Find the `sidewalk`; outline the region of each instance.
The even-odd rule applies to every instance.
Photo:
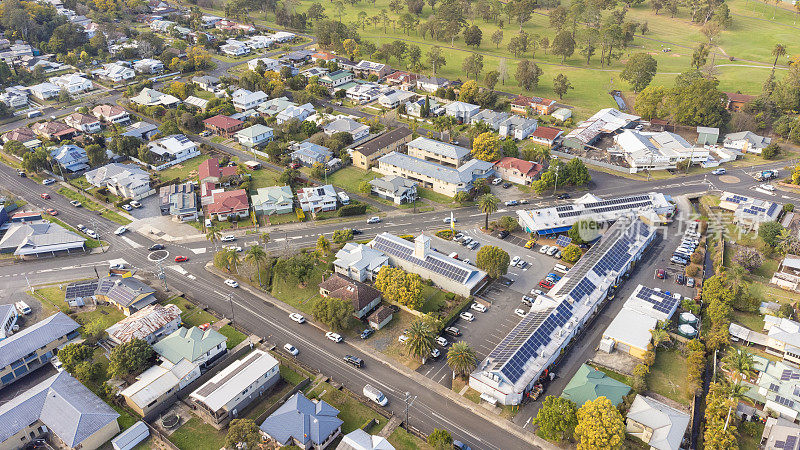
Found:
[[[488,411],[479,405],[466,400],[457,393],[450,390],[417,372],[413,371],[389,358],[370,347],[349,339],[347,343],[363,353],[368,355],[397,372],[403,374],[429,390],[434,392],[480,416],[535,446],[543,448],[556,448],[553,444],[524,429],[516,424]],[[288,313],[299,312],[276,298],[245,283],[241,283],[239,287],[251,294],[271,303]],[[204,268],[213,275],[223,278],[227,278],[225,274],[208,262]],[[306,322],[324,332],[329,330],[307,317]]]

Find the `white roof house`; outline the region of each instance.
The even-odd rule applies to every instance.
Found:
[[[270,186],[258,188],[256,194],[251,196],[251,203],[256,214],[267,214],[265,215],[291,213],[293,210],[294,196],[290,186]]]
[[[170,391],[182,389],[199,377],[201,372],[198,364],[183,359],[176,364],[168,362],[163,362],[159,365],[152,366],[137,377],[137,381],[119,393],[127,402],[132,403],[138,409],[146,413],[152,402],[156,401]]]
[[[282,66],[281,62],[275,59],[266,57],[260,57],[248,61],[247,64],[249,69],[254,71],[259,67],[259,63],[263,63],[265,71],[279,71]]]
[[[471,117],[479,112],[480,108],[478,105],[457,101],[455,101],[445,106],[445,113],[448,115],[453,117],[462,122],[469,122]]]
[[[228,55],[233,56],[240,56],[248,54],[251,52],[251,48],[243,42],[232,39],[228,39],[226,44],[220,46],[220,50]]]
[[[278,97],[266,101],[257,107],[257,111],[262,115],[273,117],[282,111],[290,106],[297,106],[297,104],[291,101],[286,97]]]
[[[690,421],[690,417],[686,412],[680,411],[652,398],[637,394],[626,416],[626,431],[649,445],[651,449],[662,450],[680,450],[683,438]]]
[[[302,121],[315,112],[314,107],[310,102],[299,106],[295,105],[290,105],[277,114],[276,118],[278,124],[282,124],[292,119],[296,119]]]
[[[159,105],[167,107],[171,107],[180,103],[180,99],[168,94],[163,93],[149,88],[143,88],[139,94],[130,98],[130,101],[145,106],[152,106]]]
[[[363,244],[352,243],[348,243],[336,253],[336,258],[333,264],[336,272],[360,282],[369,281],[373,280],[380,268],[388,264],[388,257],[382,252],[369,247]]]
[[[637,172],[646,169],[658,170],[673,169],[677,167],[677,163],[689,159],[694,164],[701,164],[709,158],[710,150],[703,147],[697,147],[675,133],[665,131],[655,133],[626,129],[614,136],[616,149],[621,152],[630,166],[632,172]]]
[[[133,79],[135,76],[135,70],[129,67],[118,63],[111,63],[104,65],[104,67],[93,72],[97,75],[113,82],[120,82],[126,80]]]
[[[232,100],[235,108],[240,111],[255,108],[268,100],[268,95],[260,90],[253,92],[246,89],[238,89],[232,93]]]
[[[723,143],[723,147],[751,153],[761,154],[762,150],[771,143],[771,138],[758,135],[750,131],[742,131],[744,132],[730,133],[725,135]]]
[[[800,426],[783,418],[768,417],[766,421],[763,433],[761,439],[763,449],[768,450],[796,450],[800,449]]]
[[[578,146],[593,144],[598,138],[606,134],[611,134],[629,126],[634,122],[639,120],[640,116],[631,115],[612,108],[607,108],[599,111],[587,120],[582,122],[573,130],[564,137],[565,145]]]
[[[368,136],[369,135],[370,127],[360,123],[348,117],[339,117],[339,118],[328,124],[323,127],[323,130],[326,135],[331,136],[336,133],[343,132],[349,133],[352,137],[354,141],[358,141]]]
[[[73,73],[50,78],[50,82],[54,83],[61,88],[66,89],[71,94],[76,94],[88,91],[93,88],[93,83],[79,74]]]
[[[79,235],[62,227],[56,223],[44,222],[37,223],[13,223],[0,240],[0,251],[6,253],[12,253],[17,256],[32,256],[65,251],[83,250],[86,239]]]
[[[247,147],[256,147],[271,141],[273,137],[273,129],[264,125],[257,124],[239,131],[234,135],[239,143]]]
[[[336,450],[395,450],[394,446],[391,445],[386,438],[379,436],[371,435],[360,429],[357,429],[345,435],[340,443],[336,448]]]
[[[618,350],[622,350],[626,353],[641,357],[646,350],[648,345],[651,341],[652,336],[650,331],[656,329],[658,320],[655,318],[634,309],[628,309],[623,307],[603,333],[602,338],[613,340]]]
[[[782,211],[782,204],[775,202],[762,200],[728,192],[723,192],[720,198],[720,202],[719,207],[734,212],[734,223],[747,230],[757,230],[761,223],[777,220]]]
[[[209,103],[209,100],[203,99],[199,97],[193,96],[188,96],[184,101],[184,103],[189,105],[194,106],[200,109],[205,110]]]
[[[379,104],[387,108],[395,108],[402,104],[403,104],[415,97],[417,95],[413,92],[408,91],[404,90],[392,90],[381,95],[378,99]]]
[[[308,187],[297,190],[297,198],[302,210],[308,212],[318,212],[335,210],[337,206],[338,198],[336,191],[332,185],[324,185],[322,186]]]
[[[500,112],[489,109],[485,109],[470,117],[470,123],[474,125],[481,122],[497,132],[500,128],[500,124],[510,117],[511,117],[511,114],[507,112]]]
[[[58,96],[60,92],[60,87],[52,83],[48,82],[44,82],[30,87],[28,89],[34,97],[38,98],[42,100],[46,100]]]
[[[160,72],[164,70],[164,65],[161,61],[154,59],[150,58],[147,58],[136,61],[133,65],[133,67],[136,72],[145,73],[151,74]]]
[[[150,174],[133,164],[110,163],[101,167],[85,173],[86,180],[91,184],[98,187],[107,187],[116,194],[126,198],[139,199],[149,195],[150,187]]]
[[[277,31],[271,35],[272,40],[273,39],[277,42],[281,43],[293,40],[296,36],[296,34],[290,32],[282,31]]]
[[[155,165],[158,171],[200,155],[200,152],[196,144],[184,135],[178,134],[165,137],[156,141],[149,143],[148,146],[151,152],[158,156],[158,161]]]
[[[516,140],[521,140],[525,139],[538,128],[538,123],[537,119],[524,117],[517,115],[513,115],[499,123],[498,129],[500,137],[510,137]]]
[[[7,87],[4,92],[0,95],[0,100],[10,108],[20,108],[28,105],[28,92],[21,86]]]

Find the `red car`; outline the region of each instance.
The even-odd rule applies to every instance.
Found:
[[[39,195],[41,196],[41,198],[45,199],[49,199],[52,197],[47,193],[43,193]]]
[[[301,167],[301,164],[298,162],[293,162],[288,166],[292,169],[297,169]]]
[[[47,207],[46,212],[52,216],[56,216],[58,214],[57,210],[56,210],[52,208],[48,208]]]
[[[551,282],[546,280],[541,280],[538,285],[543,288],[549,289],[553,287],[554,285],[555,284]]]
[[[176,256],[175,258],[175,262],[184,262],[189,260],[189,258],[185,256]]]
[[[657,269],[656,273],[656,277],[659,279],[665,279],[666,275],[666,272],[663,270],[665,269]]]

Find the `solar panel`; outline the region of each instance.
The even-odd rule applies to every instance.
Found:
[[[776,392],[780,391],[779,390],[779,386],[777,384],[771,383],[768,389],[771,391]]]
[[[564,235],[560,235],[557,239],[556,241],[556,245],[561,247],[565,247],[569,245],[572,241],[572,238],[568,236]]]
[[[776,395],[775,400],[778,403],[784,406],[791,408],[794,406],[794,401],[787,399],[783,397],[779,396]]]
[[[784,381],[788,381],[793,379],[796,380],[800,380],[800,373],[795,372],[790,369],[784,369],[781,376],[781,380]]]
[[[561,206],[557,206],[555,210],[558,212],[567,211],[569,211],[573,209],[573,206],[571,205],[563,205]]]
[[[94,280],[92,281],[88,281],[78,282],[72,283],[67,286],[65,290],[65,299],[69,300],[72,299],[79,298],[90,297],[94,295],[97,289],[98,285],[98,281]]]
[[[793,436],[795,435],[791,436],[787,436],[785,443],[783,448],[786,450],[794,450],[795,447],[797,443],[798,439],[799,436]]]
[[[776,203],[772,203],[769,208],[767,212],[767,215],[772,216],[773,212],[774,213],[778,206]]]
[[[375,237],[375,249],[410,262],[421,267],[461,283],[465,283],[471,272],[444,259],[440,259],[429,255],[423,260],[414,256],[412,247],[401,245],[382,236]]]
[[[679,301],[663,292],[659,292],[647,287],[643,286],[642,287],[637,294],[637,298],[652,304],[654,309],[665,314],[670,315],[677,307]]]

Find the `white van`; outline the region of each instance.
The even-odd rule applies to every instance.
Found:
[[[347,205],[350,203],[350,199],[347,193],[343,191],[337,193],[338,198],[342,205]]]
[[[380,406],[385,406],[388,404],[388,400],[381,391],[375,388],[370,385],[366,385],[363,389],[363,395],[370,399]]]
[[[562,264],[556,264],[553,270],[560,273],[565,274],[567,273],[569,269],[564,265]]]
[[[449,254],[448,257],[455,259],[458,259],[458,254],[457,252],[453,252]]]
[[[19,301],[15,303],[15,306],[17,310],[20,314],[27,315],[31,313],[32,311],[29,305],[23,301]]]
[[[212,220],[207,218],[206,220],[205,218],[205,227],[208,228],[212,228],[213,225]]]

